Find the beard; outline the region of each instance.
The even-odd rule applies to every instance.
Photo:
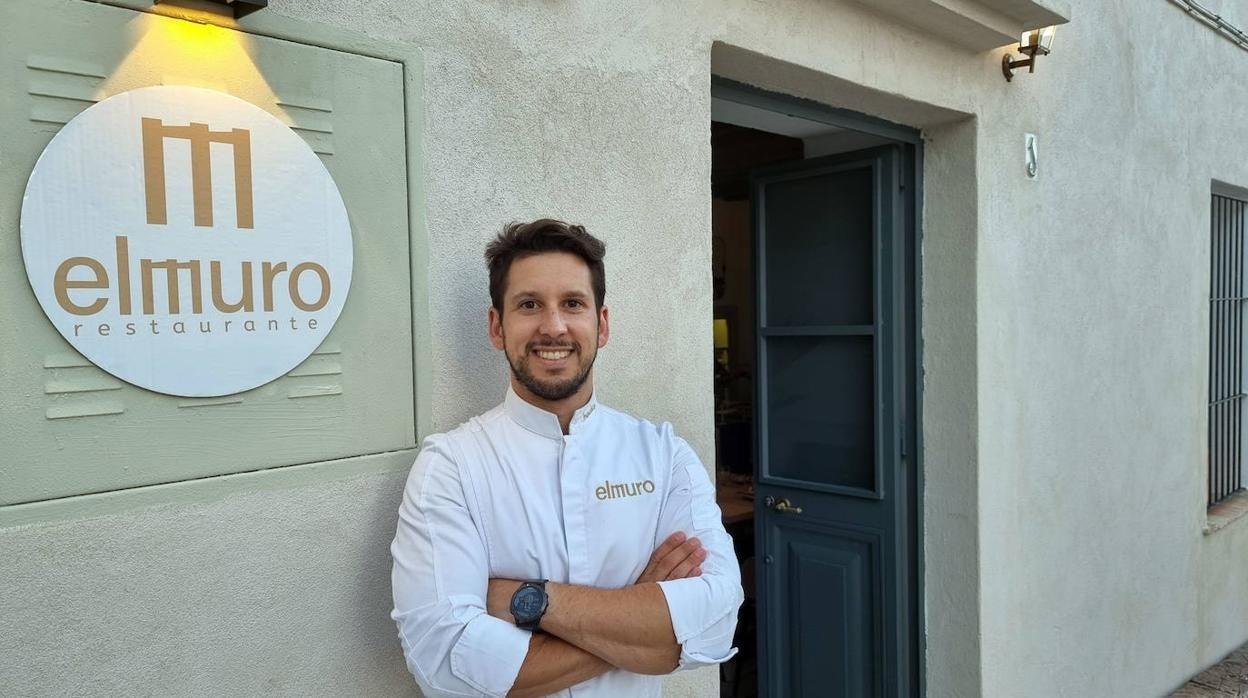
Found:
[[[515,360],[508,352],[504,352],[512,371],[513,376],[530,392],[541,399],[549,401],[559,401],[574,395],[586,382],[596,357],[596,350],[587,360],[580,364],[575,374],[569,378],[549,380],[539,379],[532,371],[527,354]],[[580,353],[577,347],[568,347],[578,356]]]

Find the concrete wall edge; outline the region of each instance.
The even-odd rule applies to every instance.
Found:
[[[204,478],[91,494],[0,507],[0,529],[42,525],[114,515],[137,509],[168,505],[180,507],[225,499],[239,493],[294,488],[331,481],[405,470],[414,462],[417,448],[395,451]]]

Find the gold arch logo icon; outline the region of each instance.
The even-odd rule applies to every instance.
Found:
[[[165,125],[161,119],[144,117],[142,121],[142,143],[147,224],[163,225],[168,223],[165,150],[165,139],[182,139],[190,141],[191,183],[195,226],[211,227],[213,223],[213,203],[211,143],[220,143],[232,146],[233,158],[236,223],[239,229],[254,229],[253,188],[250,130],[237,128],[226,131],[212,131],[207,124],[194,122],[184,125]]]

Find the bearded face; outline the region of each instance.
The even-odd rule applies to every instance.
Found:
[[[596,308],[589,268],[582,259],[566,251],[531,255],[514,261],[508,271],[502,314],[490,308],[490,337],[495,347],[504,351],[513,375],[513,383],[518,393],[536,403],[584,402],[592,391],[592,369],[598,348],[605,345],[608,337],[607,308]]]

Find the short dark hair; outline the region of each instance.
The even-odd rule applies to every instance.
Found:
[[[514,261],[537,254],[548,252],[567,252],[579,256],[589,267],[596,308],[602,308],[605,296],[605,270],[603,262],[606,248],[604,243],[587,232],[583,226],[548,218],[544,218],[527,223],[513,222],[508,224],[486,248],[485,257],[489,273],[489,289],[492,305],[501,315],[503,311],[503,296],[510,267]]]

